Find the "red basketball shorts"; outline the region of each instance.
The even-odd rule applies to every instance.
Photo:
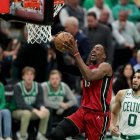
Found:
[[[82,107],[80,108],[73,114],[72,115],[67,117],[69,119],[76,125],[79,130],[80,134],[81,133],[85,132],[86,136],[87,139],[88,137],[88,140],[102,140],[104,137],[107,130],[109,126],[110,118],[110,113],[97,112],[91,111],[93,110],[82,108]]]

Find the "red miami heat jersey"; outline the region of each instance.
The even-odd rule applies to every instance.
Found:
[[[102,79],[93,81],[89,82],[88,82],[85,80],[83,80],[83,95],[81,104],[83,108],[84,107],[97,111],[105,112],[109,111],[109,108],[112,95],[112,79],[113,79],[111,75],[111,77],[107,76],[106,76]],[[98,67],[98,65],[94,65],[96,66],[89,66],[90,69],[93,69]]]

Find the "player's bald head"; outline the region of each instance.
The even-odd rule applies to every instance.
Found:
[[[106,55],[106,51],[104,46],[100,44],[98,44],[94,46],[93,49],[96,48],[101,48],[99,49],[103,51],[102,52]]]

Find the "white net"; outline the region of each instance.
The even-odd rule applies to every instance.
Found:
[[[27,31],[28,31],[28,35],[27,42],[32,44],[37,43],[46,43],[47,41],[51,41],[52,39],[51,30],[51,26],[40,25],[34,24],[26,23]],[[54,12],[53,16],[55,17],[63,6],[65,5],[63,4],[55,4],[54,7]]]
[[[34,44],[35,43],[39,43],[39,44],[43,42],[46,43],[48,39],[49,42],[52,38],[51,33],[51,26],[45,26],[41,25],[41,26],[34,24],[26,23],[26,25],[28,33],[28,38],[27,39],[28,43]]]

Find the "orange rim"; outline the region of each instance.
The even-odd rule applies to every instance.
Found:
[[[54,0],[54,3],[55,5],[60,4],[64,4],[64,0]]]
[[[40,10],[40,0],[24,0],[24,8],[39,8]]]

